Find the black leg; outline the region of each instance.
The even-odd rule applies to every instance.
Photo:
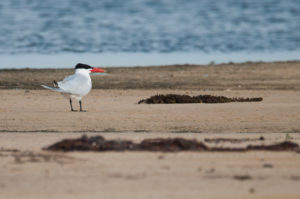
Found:
[[[72,99],[70,97],[70,103],[71,111],[75,111],[72,106]]]
[[[80,110],[80,112],[87,112],[84,110],[82,110],[82,102],[83,101],[79,100]]]

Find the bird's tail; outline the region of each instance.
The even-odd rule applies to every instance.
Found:
[[[55,88],[44,85],[41,85],[42,87],[47,89],[59,92],[64,93],[70,93],[60,88]]]
[[[59,88],[58,84],[56,80],[53,80],[53,84],[54,88]]]

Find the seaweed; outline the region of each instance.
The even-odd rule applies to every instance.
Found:
[[[290,141],[286,141],[279,143],[268,145],[249,145],[245,147],[241,148],[232,148],[214,147],[210,147],[201,142],[194,139],[176,138],[157,138],[145,139],[138,143],[132,142],[134,141],[117,139],[107,140],[102,136],[94,136],[90,137],[83,135],[82,137],[75,139],[65,139],[54,144],[44,149],[46,150],[57,151],[151,151],[172,152],[187,151],[210,152],[216,152],[220,151],[225,152],[235,152],[256,151],[260,150],[269,151],[299,151],[299,145]]]
[[[220,103],[241,102],[259,102],[263,100],[263,98],[262,97],[250,98],[231,98],[223,96],[204,95],[192,96],[187,95],[169,94],[164,95],[160,94],[152,96],[149,98],[140,100],[138,103],[141,104],[141,103],[152,104],[165,104],[186,103]]]

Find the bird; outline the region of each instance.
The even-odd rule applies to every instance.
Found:
[[[53,87],[51,87],[44,85],[40,85],[44,88],[54,91],[62,93],[63,95],[68,97],[69,99],[71,110],[72,112],[76,111],[78,111],[73,109],[72,102],[72,98],[73,98],[79,101],[80,108],[80,112],[86,112],[86,111],[82,109],[82,97],[86,96],[90,91],[92,87],[92,82],[90,77],[90,73],[103,73],[106,71],[102,69],[95,67],[90,67],[92,66],[86,64],[78,63],[75,67],[75,73],[72,75],[65,77],[62,81],[58,81],[58,83],[55,79],[52,83],[53,83]]]

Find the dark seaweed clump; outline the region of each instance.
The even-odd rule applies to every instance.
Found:
[[[230,98],[223,96],[202,95],[194,96],[185,95],[171,94],[163,95],[157,94],[159,95],[152,96],[149,98],[140,100],[138,103],[141,104],[141,103],[152,104],[164,104],[185,103],[220,103],[239,102],[259,102],[263,100],[264,99],[260,97],[254,98]]]
[[[261,150],[276,151],[299,151],[299,146],[295,143],[287,141],[276,144],[268,145],[249,145],[243,148],[230,148],[214,147],[210,147],[194,139],[174,138],[163,138],[145,139],[139,143],[135,143],[129,140],[122,140],[118,139],[112,140],[106,140],[101,136],[96,136],[88,137],[84,135],[77,139],[65,139],[54,144],[46,148],[46,150],[57,151],[159,151],[166,152],[189,151],[202,151],[211,152],[215,151],[230,152],[240,152]]]
[[[170,138],[164,139],[160,138],[152,139],[146,139],[141,142],[142,143],[136,144],[131,141],[127,140],[114,139],[116,140],[106,140],[101,136],[94,136],[89,138],[84,135],[80,138],[76,139],[66,139],[56,143],[46,148],[47,150],[60,151],[123,151],[127,150],[138,151],[173,151],[196,150],[203,150],[208,148],[205,145],[195,140],[189,140],[181,138]]]

